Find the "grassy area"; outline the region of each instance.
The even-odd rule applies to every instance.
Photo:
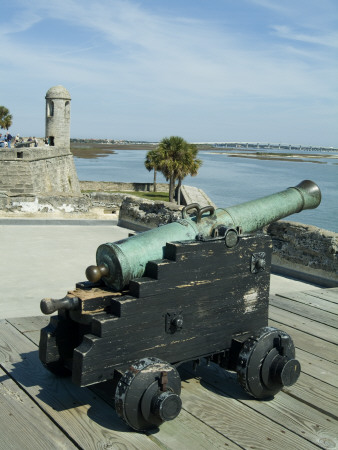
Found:
[[[100,192],[112,193],[116,193],[127,194],[150,200],[169,201],[169,193],[165,192],[159,192],[129,191],[110,191],[104,190]],[[85,193],[90,193],[95,192],[97,191],[91,190],[83,190],[80,192]]]

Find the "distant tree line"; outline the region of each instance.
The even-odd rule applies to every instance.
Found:
[[[197,159],[198,150],[196,145],[186,142],[182,137],[176,136],[173,136],[162,139],[157,148],[147,152],[145,162],[145,166],[149,171],[154,170],[154,191],[156,191],[156,176],[158,171],[161,172],[169,183],[169,201],[174,202],[175,188],[178,192],[178,199],[180,196],[180,190],[183,178],[184,179],[187,175],[196,176],[202,163],[201,159]]]

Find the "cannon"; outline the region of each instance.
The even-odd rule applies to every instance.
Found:
[[[300,211],[317,207],[322,199],[320,189],[313,181],[305,180],[296,186],[274,194],[225,209],[215,209],[210,206],[201,208],[196,203],[182,208],[182,219],[130,237],[121,241],[100,245],[97,250],[96,265],[89,266],[86,271],[87,281],[81,282],[62,299],[42,299],[40,306],[43,314],[52,314],[49,324],[40,331],[39,358],[46,368],[57,374],[70,374],[74,383],[79,386],[88,386],[110,380],[117,413],[134,430],[143,431],[158,427],[164,422],[177,418],[182,406],[180,395],[181,383],[178,367],[182,363],[192,361],[195,365],[203,358],[218,364],[224,369],[236,372],[239,382],[247,393],[258,399],[271,398],[285,386],[290,386],[296,382],[300,373],[300,364],[296,358],[292,338],[284,331],[268,326],[268,314],[272,242],[262,228],[274,221]]]

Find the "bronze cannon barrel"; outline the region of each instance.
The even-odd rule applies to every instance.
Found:
[[[267,196],[224,209],[217,209],[218,220],[222,222],[223,218],[225,222],[230,223],[235,227],[242,226],[243,233],[247,233],[258,230],[267,225],[280,219],[307,209],[313,209],[320,205],[321,199],[321,192],[318,186],[313,182],[309,180],[304,180],[295,187],[291,187],[283,191]]]
[[[106,286],[120,291],[130,280],[144,275],[147,262],[152,260],[163,259],[166,243],[171,242],[195,240],[199,236],[206,237],[215,236],[220,227],[244,234],[258,230],[275,221],[306,209],[316,208],[321,202],[321,193],[319,188],[313,181],[305,180],[295,186],[280,192],[224,209],[219,208],[215,210],[211,207],[199,209],[197,205],[198,214],[193,219],[183,213],[183,219],[145,232],[114,243],[108,243],[100,245],[97,250],[96,257],[97,266],[91,266],[87,268],[86,273],[88,280],[95,282],[102,278]]]

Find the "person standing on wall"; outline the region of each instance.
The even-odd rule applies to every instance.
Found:
[[[8,149],[9,148],[11,148],[11,144],[12,136],[8,131],[6,136],[7,138]]]

